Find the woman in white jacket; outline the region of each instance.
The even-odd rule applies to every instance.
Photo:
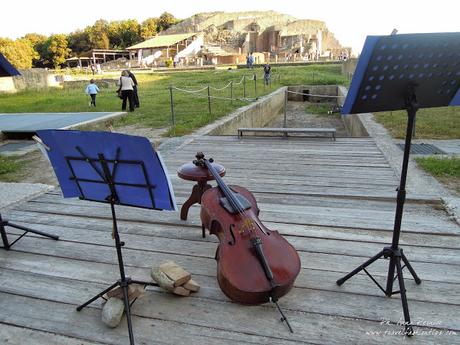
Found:
[[[133,81],[129,76],[129,72],[127,70],[123,70],[119,81],[120,91],[121,89],[122,106],[122,110],[125,111],[126,109],[126,105],[128,99],[129,102],[129,109],[131,112],[135,110],[134,101],[134,85],[135,85]]]

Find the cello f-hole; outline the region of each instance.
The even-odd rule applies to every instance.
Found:
[[[229,229],[232,239],[229,241],[228,242],[229,245],[234,245],[236,242],[235,236],[233,231],[234,225],[235,224],[231,224],[229,227]]]

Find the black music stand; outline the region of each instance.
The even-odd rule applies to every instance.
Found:
[[[57,240],[59,239],[59,236],[43,232],[36,230],[20,225],[13,223],[8,220],[3,218],[0,213],[0,234],[2,239],[3,245],[1,248],[8,250],[18,241],[28,233],[32,233]],[[7,226],[18,229],[25,232],[17,238],[11,243],[8,240],[7,233],[5,228]]]
[[[406,266],[417,284],[422,282],[399,246],[403,209],[406,196],[406,181],[412,134],[414,129],[416,114],[419,108],[424,108],[460,105],[460,33],[430,33],[428,34],[408,34],[384,36],[368,36],[361,55],[342,112],[343,116],[347,114],[399,110],[406,110],[408,117],[400,182],[398,190],[393,235],[391,246],[386,247],[354,270],[337,281],[339,286],[359,272],[364,271],[387,297],[400,293],[405,321],[405,334],[411,337],[414,333],[411,323],[403,275],[403,270]],[[387,278],[386,288],[382,287],[366,268],[381,257],[390,259]],[[398,279],[399,291],[393,291],[393,282]],[[400,265],[402,260],[405,266]]]
[[[119,285],[122,289],[129,335],[130,344],[134,344],[131,316],[130,304],[128,293],[129,284],[140,284],[146,286],[157,286],[157,283],[135,280],[125,275],[122,251],[124,244],[119,237],[115,205],[124,205],[161,210],[177,210],[170,182],[160,156],[153,149],[149,141],[145,138],[112,133],[46,130],[36,132],[39,136],[50,149],[48,155],[55,171],[65,197],[79,197],[80,199],[101,202],[110,204],[113,226],[112,236],[115,241],[120,277],[117,281],[81,305],[77,307],[78,312]]]

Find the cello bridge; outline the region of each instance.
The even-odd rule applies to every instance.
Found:
[[[239,234],[244,237],[248,236],[255,231],[255,224],[254,220],[248,218],[243,221],[238,230]]]

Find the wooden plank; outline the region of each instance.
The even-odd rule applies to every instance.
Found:
[[[6,260],[0,262],[0,276],[6,277],[9,271],[16,272],[22,272],[31,279],[36,275],[46,275],[50,277],[62,278],[74,280],[80,280],[108,285],[119,276],[118,267],[115,263],[103,263],[80,261],[66,258],[46,256],[38,254],[15,252],[14,256],[15,260],[10,262]],[[359,274],[340,287],[335,284],[336,280],[343,276],[344,272],[310,269],[302,269],[295,283],[295,289],[307,289],[328,291],[342,293],[382,297],[382,293],[365,274]],[[411,278],[405,275],[408,291],[408,295],[411,301],[420,301],[460,305],[460,290],[456,284],[423,280],[422,285],[416,285]],[[202,286],[202,292],[196,296],[207,296],[207,289],[216,290],[210,294],[210,298],[226,300],[217,285],[216,276],[216,264],[211,262],[206,266],[202,266],[198,272],[192,271],[193,276]],[[150,281],[150,267],[129,266],[127,272],[132,278],[146,281]],[[0,288],[6,292],[15,287],[10,285],[11,280],[2,279],[0,283]],[[378,278],[381,282],[385,281],[386,276]],[[419,272],[422,278],[425,272]],[[196,267],[189,266],[188,266],[196,271]],[[0,251],[0,257],[6,257],[6,255],[2,256]]]
[[[283,133],[287,136],[288,133],[303,134],[311,133],[320,134],[330,134],[335,141],[336,129],[334,128],[271,128],[265,127],[267,128],[238,128],[237,133],[238,131],[238,137],[242,137],[244,132],[259,133]]]
[[[52,332],[103,344],[124,345],[129,343],[125,317],[117,328],[111,329],[103,325],[100,319],[100,310],[92,307],[86,308],[81,312],[75,311],[75,305],[55,302],[1,293],[0,298],[0,308],[2,312],[0,316],[0,322],[4,322],[22,327],[40,330],[47,332]],[[200,326],[192,325],[186,322],[186,317],[177,313],[181,321],[171,322],[157,319],[133,316],[133,326],[136,342],[142,344],[182,344],[186,340],[206,345],[213,344],[234,344],[235,342],[244,344],[260,342],[270,344],[277,344],[272,339],[250,334],[242,334],[238,332],[227,331],[218,328],[212,329],[206,326]]]
[[[287,132],[294,132],[292,133],[301,132],[316,132],[320,133],[324,132],[327,133],[332,132],[336,132],[336,128],[296,128],[292,127],[288,128],[281,128],[283,127],[278,128],[264,127],[262,128],[238,128],[238,131],[241,132],[251,131],[256,132],[280,132],[278,131]]]
[[[384,296],[374,296],[355,294],[348,294],[344,303],[342,293],[320,290],[302,289],[294,288],[279,301],[285,310],[314,314],[330,315],[344,317],[354,317],[378,322],[383,319],[397,323],[402,313],[394,312],[400,308],[400,298],[393,298],[389,299]],[[0,287],[3,292],[40,299],[77,305],[91,296],[95,295],[107,286],[86,281],[55,278],[44,275],[32,275],[14,271],[5,271],[3,277],[19,283]],[[414,322],[416,323],[416,314],[420,320],[437,320],[436,327],[454,330],[459,330],[460,325],[456,321],[458,305],[423,302],[410,300],[410,304]],[[230,302],[218,288],[214,277],[200,277],[200,282],[205,288],[202,293],[192,294],[190,306],[197,304],[206,305],[215,301],[224,302]],[[163,298],[180,303],[183,299],[171,295],[160,289],[149,289],[146,293],[151,301]],[[248,306],[237,305],[240,314],[246,313]],[[267,311],[268,304],[261,305],[261,312]],[[144,316],[156,318],[155,314],[148,315],[144,314]],[[101,299],[93,307],[100,307]],[[142,296],[142,305],[146,300]]]
[[[2,323],[0,326],[0,343],[11,345],[22,345],[26,344],[43,345],[85,345],[110,344],[106,342],[91,342],[81,339],[60,335],[54,333],[35,330],[27,328],[14,326]]]
[[[90,244],[60,241],[53,241],[53,245],[48,245],[51,240],[40,238],[25,237],[13,247],[14,251],[26,252],[61,257],[65,257],[80,260],[104,263],[116,263],[115,251],[113,247],[99,246]],[[191,273],[209,275],[209,267],[214,264],[214,248],[210,248],[207,256],[190,256],[182,254],[164,252],[154,252],[130,247],[128,242],[122,251],[124,252],[125,266],[149,267],[160,264],[165,261],[175,261]],[[336,272],[347,272],[362,264],[365,258],[351,255],[338,255],[330,253],[304,252],[299,252],[303,268],[330,270],[332,266]],[[421,262],[412,262],[415,270],[419,272],[426,272],[426,279],[433,281],[441,281],[455,283],[460,283],[460,271],[457,265]],[[372,266],[372,270],[378,277],[387,275],[388,260],[378,260]],[[425,280],[425,275],[420,278]],[[371,256],[378,253],[370,253]]]
[[[316,225],[360,229],[381,229],[392,230],[394,226],[394,216],[390,212],[382,213],[363,210],[366,214],[360,217],[351,216],[342,209],[329,209],[318,207],[302,207],[297,213],[289,213],[284,210],[280,211],[273,210],[267,211],[263,208],[271,208],[270,204],[260,205],[262,210],[260,216],[263,222],[267,221],[303,225]],[[76,202],[59,200],[58,204],[35,202],[29,202],[20,206],[21,210],[54,214],[63,214],[104,218],[111,217],[107,205],[95,203],[86,207],[71,203]],[[402,227],[403,232],[432,233],[450,235],[458,235],[459,226],[453,222],[431,217],[413,217],[409,215],[404,217]],[[120,220],[128,220],[150,222],[154,219],[161,223],[184,224],[179,219],[178,212],[155,212],[128,207],[118,206],[117,215]],[[190,208],[188,224],[199,226],[201,223],[197,208]]]
[[[298,312],[289,314],[291,326],[297,331],[292,335],[277,320],[276,310],[272,307],[257,306],[245,309],[245,313],[241,313],[241,306],[231,303],[208,300],[206,304],[196,303],[194,298],[177,298],[167,294],[146,294],[143,298],[143,303],[133,304],[133,320],[134,328],[143,330],[135,332],[138,340],[143,341],[155,339],[155,343],[177,343],[178,337],[184,338],[182,326],[163,332],[164,324],[159,327],[156,321],[159,315],[165,324],[174,322],[187,325],[186,329],[192,327],[199,328],[199,332],[207,328],[213,329],[214,341],[221,340],[218,336],[223,327],[227,337],[221,339],[231,339],[227,334],[251,337],[266,337],[271,343],[289,341],[305,342],[305,338],[315,344],[343,344],[344,338],[353,343],[400,344],[399,337],[391,339],[380,339],[368,334],[362,330],[382,330],[395,331],[398,326],[392,326],[366,320],[357,320]],[[96,340],[103,338],[116,344],[126,343],[125,321],[116,329],[101,328],[97,321],[99,312],[94,308],[87,308],[79,313],[74,310],[74,305],[36,299],[15,295],[0,293],[0,306],[4,314],[0,315],[0,320],[20,325],[27,323],[32,327],[45,330],[54,329],[75,336],[86,332],[86,337]],[[417,339],[418,344],[429,344],[435,339],[427,336]],[[451,340],[448,336],[436,338],[439,344],[453,344],[446,341]],[[192,340],[202,343],[209,343],[204,337],[198,338],[198,334],[194,333]],[[157,332],[151,332],[155,324]],[[34,316],[40,315],[40,321]],[[341,333],[341,338],[335,335]]]
[[[265,222],[266,228],[278,230],[282,235],[309,238],[316,238],[333,239],[353,242],[357,245],[361,242],[371,242],[387,246],[391,241],[392,231],[348,229],[330,227],[297,225],[293,224]],[[18,223],[22,222],[32,227],[39,225],[45,225],[42,229],[46,231],[48,225],[86,229],[90,231],[110,231],[113,222],[108,219],[98,219],[79,217],[75,217],[71,215],[49,215],[45,213],[40,213],[21,211],[9,211],[10,219]],[[201,238],[201,227],[184,223],[180,225],[170,224],[147,224],[134,221],[119,221],[119,234],[128,233],[149,236],[190,240],[217,242],[215,236],[207,236],[205,239]],[[409,246],[436,248],[460,249],[460,244],[457,236],[443,235],[436,235],[405,232],[401,236],[400,244],[404,247]]]
[[[172,238],[153,237],[148,235],[143,235],[124,233],[123,240],[127,243],[126,248],[149,251],[172,253],[194,256],[207,257],[215,250],[216,246],[215,242],[202,241],[200,237],[193,240],[186,240],[172,237]],[[350,241],[346,242],[339,240],[319,238],[309,238],[293,236],[287,236],[286,239],[300,252],[312,252],[327,253],[358,256],[366,258],[380,252],[383,248],[382,244],[370,242],[366,242],[354,243]],[[69,225],[65,227],[59,227],[48,225],[26,224],[24,224],[39,231],[46,231],[59,236],[61,241],[79,242],[97,245],[102,245],[109,246],[113,245],[113,241],[109,235],[111,232],[110,227],[104,231],[88,231],[87,229],[73,228]],[[460,265],[460,250],[456,249],[451,249],[409,246],[404,246],[405,255],[410,258],[413,263],[421,262],[442,263],[453,265]],[[40,238],[40,236],[31,234],[29,237]],[[460,242],[460,238],[458,238],[456,243]],[[200,232],[196,230],[196,235]]]

